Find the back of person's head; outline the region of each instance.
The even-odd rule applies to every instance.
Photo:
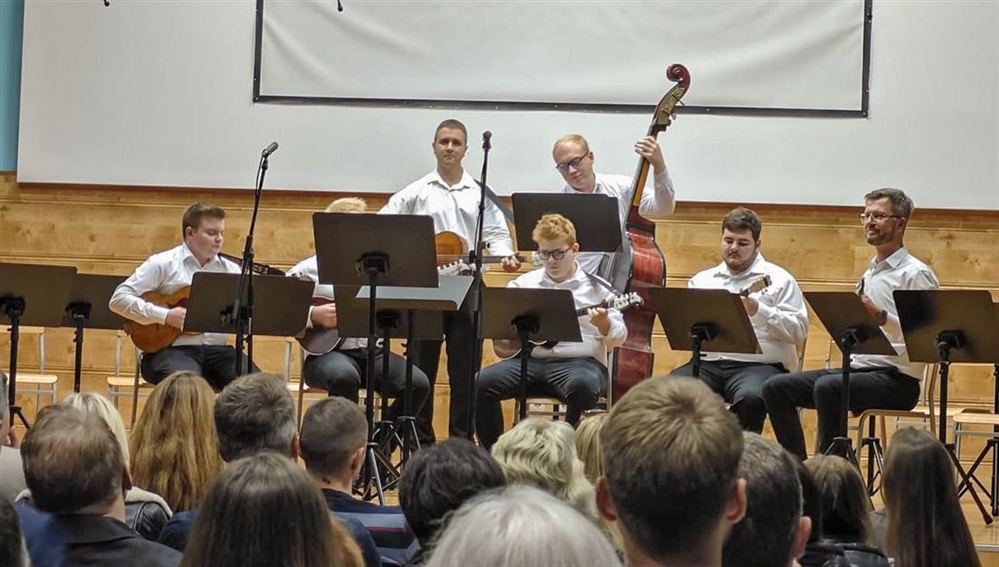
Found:
[[[488,565],[494,567],[517,567],[533,565],[560,567],[611,566],[620,564],[612,545],[592,522],[567,504],[536,488],[525,486],[511,486],[484,493],[468,501],[453,515],[440,535],[426,563],[427,567],[463,567],[471,565]]]
[[[822,519],[824,515],[822,507],[822,497],[811,473],[799,459],[795,458],[794,462],[802,493],[802,516],[807,517],[811,519],[811,530],[809,536],[808,542],[811,543],[815,542],[822,538],[823,532]]]
[[[173,373],[154,387],[132,431],[133,456],[131,466],[133,480],[136,485],[161,495],[174,510],[189,510],[199,506],[212,483],[223,468],[214,421],[215,393],[205,380],[195,373],[183,371]]]
[[[120,444],[102,418],[73,407],[57,405],[43,409],[33,427],[26,433],[21,452],[26,483],[31,492],[34,505],[43,511],[55,514],[104,514],[129,486],[122,486],[127,474]]]
[[[576,427],[575,444],[578,457],[584,466],[584,474],[591,483],[596,483],[597,479],[604,474],[600,452],[599,435],[608,415],[605,411],[601,410],[588,416],[584,411],[584,415]]]
[[[772,567],[787,566],[804,551],[810,529],[810,519],[802,518],[802,493],[794,458],[777,443],[746,431],[744,449],[739,468],[739,477],[746,481],[746,516],[733,529],[723,548],[723,565],[733,567]]]
[[[943,445],[928,431],[914,428],[902,428],[893,435],[887,449],[883,479],[883,493],[887,514],[886,550],[898,567],[939,567],[980,565],[979,559],[957,496],[955,477],[951,460]]]
[[[335,200],[326,207],[325,212],[330,213],[364,213],[367,209],[367,204],[364,199],[357,197],[344,197]]]
[[[500,466],[486,450],[464,439],[452,438],[444,442],[424,448],[414,454],[406,466],[399,483],[399,503],[411,528],[424,547],[430,543],[445,521],[446,517],[471,498],[486,490],[503,486],[507,483]],[[303,429],[303,453],[304,449],[304,433]]]
[[[529,418],[522,421],[501,436],[491,448],[491,452],[503,471],[509,484],[528,484],[545,490],[556,497],[574,506],[581,512],[595,521],[597,517],[594,488],[585,477],[582,463],[576,455],[573,429],[566,422]]]
[[[358,404],[341,397],[328,397],[312,405],[305,413],[300,434],[301,454],[305,462],[307,470],[314,476],[319,478],[340,475],[350,468],[354,458],[361,449],[360,459],[363,463],[363,449],[367,443],[368,429],[365,415]]]
[[[321,493],[305,472],[287,457],[270,452],[259,452],[251,456],[229,463],[209,492],[197,515],[181,566],[226,566],[230,565],[270,567],[353,566],[361,565],[360,551],[345,528],[332,517]]]
[[[864,481],[858,468],[847,460],[836,456],[818,455],[807,459],[804,463],[814,479],[822,499],[822,537],[844,542],[871,543],[873,535],[870,514],[872,507]]]
[[[27,567],[29,564],[26,546],[23,539],[20,525],[20,521],[12,503],[0,495],[0,565],[15,567]]]
[[[214,421],[219,443],[219,451],[222,459],[227,462],[263,451],[274,451],[287,455],[296,456],[295,438],[297,433],[296,412],[294,401],[282,377],[276,374],[256,373],[238,378],[225,387],[215,400]]]
[[[102,419],[113,433],[121,448],[124,460],[128,465],[130,454],[128,436],[121,415],[110,400],[99,394],[90,392],[72,393],[64,399],[62,405],[73,407],[94,415]]]
[[[616,518],[625,538],[653,559],[697,552],[711,546],[717,533],[741,517],[744,504],[743,483],[736,477],[743,446],[742,431],[734,415],[727,410],[722,399],[701,382],[690,378],[667,377],[646,380],[633,388],[615,404],[600,434],[604,476],[598,483],[598,503],[605,518],[612,520]]]

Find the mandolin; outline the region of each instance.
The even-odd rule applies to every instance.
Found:
[[[577,309],[574,314],[578,317],[586,316],[590,310],[598,308],[615,309],[622,311],[641,305],[645,302],[638,293],[627,293],[607,298],[597,304],[591,305]],[[538,346],[544,348],[553,348],[559,341],[530,341],[534,346]],[[519,352],[513,356],[519,356]]]
[[[475,267],[467,262],[470,248],[464,238],[453,232],[446,231],[435,234],[435,243],[438,263],[446,268],[462,268],[456,274],[470,273]],[[502,262],[504,257],[484,255],[482,259],[484,265],[483,272],[486,264],[497,264]],[[518,261],[523,262],[525,258],[516,254]]]

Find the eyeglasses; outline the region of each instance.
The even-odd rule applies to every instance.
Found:
[[[862,224],[866,224],[869,220],[873,220],[878,223],[882,222],[889,218],[904,218],[900,215],[893,215],[881,213],[868,213],[860,213],[859,217]]]
[[[557,261],[561,261],[566,255],[570,248],[567,248],[562,250],[538,250],[537,255],[543,260],[553,259]]]
[[[567,172],[570,167],[577,170],[582,162],[589,154],[588,153],[581,156],[574,158],[570,161],[557,164],[555,167],[558,171],[563,172]]]

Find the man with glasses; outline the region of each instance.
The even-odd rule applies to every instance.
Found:
[[[939,288],[939,281],[930,267],[910,254],[903,244],[904,233],[913,210],[913,201],[898,189],[884,188],[870,192],[865,197],[865,210],[860,216],[867,242],[875,248],[875,255],[857,285],[857,291],[870,314],[877,320],[896,352],[897,356],[853,355],[850,377],[850,410],[856,412],[872,409],[888,409],[909,410],[918,402],[920,390],[920,379],[924,365],[912,363],[908,357],[893,295],[894,290],[931,290]],[[772,377],[764,386],[763,394],[777,439],[785,448],[802,459],[808,458],[805,443],[797,407],[816,408],[818,412],[819,442],[818,453],[825,452],[835,437],[846,435],[840,430],[842,369],[833,369],[787,374]]]
[[[596,407],[599,395],[607,386],[607,353],[624,342],[627,333],[621,313],[615,309],[593,308],[579,318],[582,341],[558,343],[552,346],[533,346],[525,379],[532,386],[543,387],[547,393],[567,404],[567,421],[575,426],[583,411]],[[531,236],[538,246],[537,255],[545,261],[543,267],[522,275],[510,282],[507,287],[553,289],[567,289],[571,291],[577,308],[589,307],[609,298],[611,294],[580,267],[577,261],[579,250],[575,228],[569,219],[557,214],[545,214],[537,223]],[[499,357],[508,359],[485,368],[480,373],[476,393],[476,425],[480,443],[489,449],[503,432],[502,400],[516,397],[521,382],[520,361],[514,357],[522,348],[517,340],[493,340],[493,347]]]
[[[573,194],[602,194],[617,198],[622,226],[627,218],[633,196],[633,177],[595,173],[593,167],[595,159],[586,139],[578,134],[568,134],[555,141],[553,148],[553,157],[556,169],[567,183],[562,192]],[[667,215],[673,212],[675,205],[675,193],[662,152],[655,137],[647,136],[635,142],[634,150],[652,164],[654,191],[643,191],[640,210],[643,215]],[[578,255],[577,260],[585,271],[592,274],[604,274],[602,262],[611,256],[607,253],[583,252]]]

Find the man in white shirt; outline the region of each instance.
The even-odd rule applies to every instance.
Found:
[[[618,199],[622,231],[628,215],[633,197],[633,178],[629,176],[601,174],[595,173],[593,168],[594,156],[586,139],[578,134],[568,134],[555,141],[553,148],[554,165],[566,182],[563,193],[574,194],[604,194]],[[643,191],[639,210],[644,215],[669,215],[675,210],[675,193],[662,152],[655,137],[647,136],[635,142],[635,152],[649,161],[653,168],[653,191]],[[610,254],[597,252],[581,252],[576,259],[586,272],[607,277],[605,259],[609,259]]]
[[[447,119],[437,127],[432,147],[437,161],[436,169],[409,185],[391,197],[379,213],[428,215],[433,218],[436,232],[454,232],[471,248],[475,246],[476,226],[481,193],[479,184],[461,167],[467,151],[467,130],[459,120]],[[467,298],[457,312],[444,312],[444,333],[446,338],[450,397],[449,432],[451,437],[471,437],[471,425],[467,416],[474,376],[482,360],[473,360],[476,331],[473,324],[471,306]],[[494,203],[486,200],[482,239],[488,244],[490,255],[503,257],[502,266],[505,271],[516,271],[520,265],[514,254],[512,239],[502,213]],[[417,341],[415,345],[415,362],[429,377],[431,387],[435,384],[440,357],[441,341]],[[433,399],[424,405],[418,417],[417,426],[421,444],[435,443],[433,427]]]
[[[309,386],[326,390],[330,396],[339,396],[357,403],[359,399],[359,388],[365,383],[368,358],[367,338],[343,338],[341,342],[328,352],[309,353],[302,366],[302,377]],[[298,263],[288,272],[287,276],[305,278],[315,282],[313,298],[326,301],[310,308],[307,329],[312,330],[321,327],[325,329],[336,329],[338,324],[333,285],[319,284],[317,259],[314,255]],[[384,349],[376,348],[374,375],[376,390],[384,396],[396,398],[383,420],[393,421],[403,414],[406,363],[404,357],[389,352],[389,376],[383,376],[383,363]],[[423,405],[430,392],[430,384],[422,370],[414,365],[410,395],[410,409],[414,416]],[[367,206],[363,199],[356,198],[342,198],[336,200],[327,207],[325,212],[340,213],[365,213]]]
[[[627,332],[621,312],[615,309],[594,308],[578,319],[583,342],[563,342],[548,348],[537,346],[532,348],[525,380],[532,386],[543,386],[550,394],[568,404],[567,421],[575,426],[584,410],[596,407],[599,394],[607,388],[607,353],[624,342]],[[531,236],[538,246],[537,254],[545,261],[544,267],[522,275],[510,282],[508,288],[571,289],[577,309],[595,305],[613,295],[578,266],[576,259],[579,249],[575,228],[569,219],[557,214],[545,214],[537,223]],[[503,418],[500,401],[516,397],[521,381],[519,358],[510,358],[481,370],[477,384],[476,423],[480,443],[488,449],[503,432]],[[493,340],[496,355],[504,358],[513,357],[522,347],[517,340]]]
[[[763,290],[742,295],[742,301],[754,330],[762,353],[752,354],[705,352],[700,367],[700,379],[730,403],[744,430],[761,433],[766,415],[766,407],[762,397],[763,384],[771,376],[797,369],[797,346],[803,344],[807,336],[808,318],[803,295],[794,277],[781,267],[766,261],[760,252],[762,223],[754,211],[744,208],[736,208],[727,215],[722,223],[721,254],[724,261],[716,267],[700,272],[689,280],[688,288],[725,289],[735,294],[760,286]],[[672,375],[692,376],[692,362],[673,370]]]
[[[908,410],[915,406],[919,398],[921,377],[925,365],[909,361],[893,295],[894,290],[931,290],[939,288],[939,282],[933,270],[909,253],[903,244],[904,234],[914,207],[912,200],[898,189],[882,188],[865,195],[865,210],[860,216],[867,243],[875,248],[876,253],[858,283],[857,291],[870,314],[877,320],[898,356],[853,355],[850,376],[850,410],[857,413],[871,408]],[[834,438],[847,433],[840,431],[842,368],[777,375],[765,385],[764,396],[777,439],[785,448],[802,459],[808,458],[797,407],[816,408],[818,412],[819,453],[823,453],[831,444]]]
[[[223,241],[225,211],[217,206],[198,202],[187,209],[182,218],[183,243],[177,247],[153,255],[116,289],[109,302],[110,309],[119,315],[143,325],[161,324],[183,331],[187,307],[158,305],[143,298],[144,294],[152,292],[165,296],[170,296],[191,284],[195,272],[240,273],[240,266],[218,255]],[[143,353],[140,372],[146,381],[156,384],[174,371],[191,371],[203,376],[215,389],[220,390],[239,375],[235,366],[235,348],[226,345],[227,335],[218,333],[185,333],[177,337],[170,346],[156,352]],[[249,372],[259,371],[255,366]]]

